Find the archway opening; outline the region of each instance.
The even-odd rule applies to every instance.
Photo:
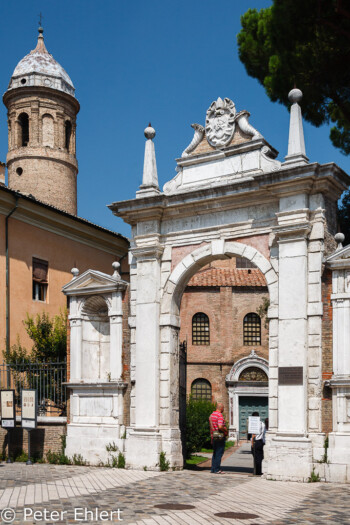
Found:
[[[239,403],[235,414],[230,397],[230,386],[227,380],[235,363],[248,358],[253,354],[264,360],[264,368],[252,361],[250,366],[240,380],[250,388],[245,392],[248,405],[252,404],[256,397],[260,397],[265,410],[268,411],[268,367],[268,334],[267,311],[269,304],[269,292],[264,273],[250,260],[243,257],[233,255],[228,257],[211,257],[210,261],[204,260],[202,267],[198,262],[182,285],[177,297],[180,321],[179,339],[181,348],[186,347],[186,400],[192,393],[192,398],[206,400],[214,403],[221,402],[225,405],[224,412],[229,428],[230,438],[237,440],[243,437],[244,431],[239,415]],[[180,424],[182,435],[187,431],[184,415],[186,408],[183,396],[180,400]],[[263,383],[263,398],[259,389]],[[210,385],[210,389],[203,386]]]

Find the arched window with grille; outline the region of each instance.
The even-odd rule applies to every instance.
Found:
[[[194,315],[192,319],[192,345],[210,345],[210,338],[209,317],[205,313],[199,312]]]
[[[261,345],[261,320],[258,314],[252,312],[247,314],[244,318],[243,323],[243,333],[244,345]]]
[[[202,399],[203,400],[212,401],[212,388],[210,383],[208,380],[200,378],[193,381],[191,387],[191,393],[192,397],[194,400],[198,400]]]

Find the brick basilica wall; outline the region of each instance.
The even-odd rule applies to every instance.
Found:
[[[267,286],[215,286],[187,286],[183,294],[180,311],[181,326],[180,331],[180,341],[187,340],[187,395],[190,395],[192,382],[196,379],[203,378],[210,382],[212,389],[212,400],[216,402],[220,401],[224,403],[226,417],[228,414],[228,392],[225,382],[226,376],[230,371],[234,363],[240,359],[249,355],[253,349],[260,356],[268,360],[268,331],[264,325],[264,318],[261,323],[261,345],[244,345],[243,336],[243,320],[246,314],[253,312],[257,314],[257,309],[263,304],[263,298],[269,298]],[[192,319],[195,314],[200,312],[204,313],[209,317],[210,329],[210,345],[200,345],[192,344]],[[216,261],[199,272],[189,283],[198,282],[198,275],[202,273],[201,278],[203,282],[203,274],[208,273],[214,268],[220,271],[214,272],[216,281],[219,285],[227,275],[227,270],[235,268],[235,259],[228,261]],[[247,270],[235,270],[236,274],[241,271],[243,284]],[[253,272],[259,272],[256,268]]]

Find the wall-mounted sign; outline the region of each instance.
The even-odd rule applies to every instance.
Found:
[[[1,417],[1,426],[4,428],[15,428],[15,390],[8,390],[1,390],[0,393]]]
[[[37,390],[31,389],[23,389],[21,399],[21,414],[22,418],[21,420],[22,428],[31,429],[35,429],[37,425]]]
[[[293,367],[278,367],[278,385],[303,385],[303,367],[299,366]]]

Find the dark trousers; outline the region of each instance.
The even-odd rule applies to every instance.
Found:
[[[221,461],[225,448],[225,439],[221,439],[223,440],[213,440],[213,452],[211,470],[212,473],[216,473],[220,471]]]
[[[262,438],[261,440],[256,440],[254,441],[253,452],[255,468],[255,474],[257,475],[261,475],[262,473],[262,462],[264,458],[264,456],[263,449],[264,445]]]

